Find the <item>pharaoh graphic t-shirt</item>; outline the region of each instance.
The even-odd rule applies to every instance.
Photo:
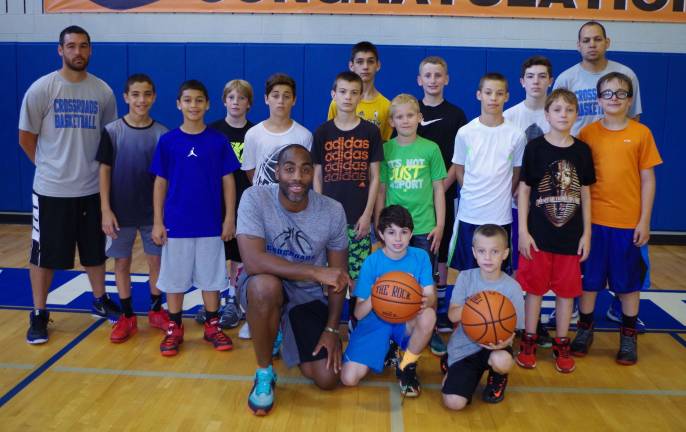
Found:
[[[521,180],[531,187],[528,228],[539,249],[554,253],[573,255],[577,253],[579,240],[583,232],[583,220],[581,208],[581,188],[595,183],[595,174],[590,147],[576,138],[570,147],[558,147],[551,144],[542,136],[530,142],[525,149],[521,174]]]
[[[383,161],[383,151],[379,129],[370,122],[363,120],[354,128],[348,131],[341,131],[331,119],[315,130],[312,151],[313,164],[322,165],[322,172],[323,194],[340,202],[344,207],[348,224],[355,224],[364,212],[368,199],[370,176],[370,163]]]

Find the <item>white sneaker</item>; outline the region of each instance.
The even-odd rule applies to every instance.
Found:
[[[250,329],[248,324],[249,323],[245,322],[239,331],[238,336],[240,339],[244,339],[248,340],[251,339]]]

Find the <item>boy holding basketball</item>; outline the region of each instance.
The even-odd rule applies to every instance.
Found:
[[[386,141],[391,137],[392,129],[388,122],[389,116],[390,101],[375,88],[375,77],[381,68],[381,63],[376,46],[372,43],[367,41],[363,41],[356,44],[352,47],[350,60],[348,65],[350,70],[360,76],[363,82],[362,95],[361,99],[355,109],[358,116],[376,125],[380,130],[382,140]],[[337,114],[337,104],[336,100],[332,100],[329,107],[327,119],[331,120],[335,118]]]
[[[149,170],[156,175],[153,196],[154,220],[152,238],[162,249],[161,268],[157,288],[166,293],[170,320],[160,350],[163,356],[175,356],[184,338],[182,311],[184,293],[193,286],[201,290],[206,316],[204,327],[204,339],[212,344],[217,352],[233,349],[232,341],[221,329],[218,313],[220,291],[228,287],[223,241],[231,240],[235,233],[235,184],[232,172],[239,168],[239,163],[225,136],[205,125],[204,116],[209,107],[209,97],[205,86],[197,80],[188,80],[181,85],[177,98],[177,106],[184,116],[182,126],[164,134],[160,139]],[[222,219],[222,199],[226,210]]]
[[[421,389],[417,374],[417,361],[421,353],[429,342],[436,323],[434,282],[428,255],[421,249],[409,246],[414,227],[412,217],[406,209],[399,205],[391,205],[382,211],[377,224],[379,237],[384,246],[370,255],[363,263],[356,289],[358,299],[354,313],[358,320],[358,325],[351,334],[348,346],[344,354],[341,381],[348,386],[354,386],[372,370],[377,373],[382,373],[390,339],[394,341],[405,351],[396,371],[402,395],[409,397],[418,397]],[[422,288],[422,300],[421,309],[415,317],[404,323],[392,324],[382,320],[372,309],[372,288],[379,277],[391,271],[402,271],[408,273],[417,280]]]
[[[587,354],[593,341],[593,315],[597,293],[608,286],[620,298],[622,313],[619,347],[616,357],[616,362],[623,365],[634,365],[637,361],[637,323],[641,290],[647,268],[640,249],[647,244],[650,236],[650,223],[655,191],[654,167],[662,163],[651,131],[645,126],[631,119],[629,112],[634,96],[633,80],[628,76],[618,72],[611,72],[601,77],[597,84],[598,102],[604,113],[603,118],[583,128],[578,137],[590,146],[598,180],[591,188],[592,207],[591,214],[591,252],[584,266],[583,292],[579,305],[580,313],[577,332],[571,346],[572,355],[581,357]]]
[[[476,228],[472,242],[472,252],[479,267],[460,272],[452,294],[448,317],[457,326],[448,343],[448,354],[442,358],[442,366],[447,372],[443,380],[442,394],[444,406],[453,410],[461,410],[469,404],[483,373],[489,371],[488,379],[482,397],[485,402],[496,403],[503,399],[508,379],[508,374],[514,363],[511,344],[515,333],[505,340],[500,340],[497,344],[481,345],[468,338],[462,326],[458,325],[462,318],[462,311],[467,299],[482,291],[496,291],[508,298],[514,305],[517,317],[516,328],[522,328],[524,323],[524,302],[522,292],[517,282],[501,270],[502,263],[506,260],[509,254],[509,237],[505,229],[495,224],[486,224]]]
[[[160,268],[161,248],[152,241],[153,211],[153,177],[148,171],[159,137],[169,130],[149,116],[156,97],[155,87],[151,78],[143,74],[133,74],[125,82],[124,97],[130,111],[121,118],[105,126],[95,159],[100,163],[99,174],[102,217],[102,229],[107,237],[105,250],[106,256],[115,259],[115,280],[123,312],[114,326],[110,335],[111,343],[122,343],[137,332],[137,318],[133,310],[131,280],[132,247],[139,231],[149,270],[149,283],[151,303],[147,321],[153,327],[166,330],[169,320],[167,313],[162,307],[162,293],[156,286]]]
[[[516,359],[517,365],[530,369],[536,366],[537,325],[543,295],[550,289],[556,294],[556,336],[552,343],[556,369],[564,374],[574,371],[575,363],[570,354],[570,340],[567,335],[572,313],[574,298],[581,296],[581,283],[580,262],[585,261],[589,254],[591,238],[591,208],[590,185],[596,181],[591,152],[587,144],[571,136],[570,131],[577,117],[578,101],[574,93],[565,89],[556,89],[546,99],[544,107],[546,119],[550,126],[550,132],[529,142],[524,154],[518,198],[519,225],[519,269],[516,277],[526,294],[526,332],[521,339],[521,349]]]

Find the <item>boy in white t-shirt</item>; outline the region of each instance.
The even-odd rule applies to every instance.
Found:
[[[249,129],[245,136],[242,166],[252,184],[262,185],[276,183],[274,172],[280,151],[289,144],[299,144],[310,150],[313,138],[311,132],[291,118],[291,111],[296,101],[296,83],[290,76],[280,73],[275,73],[266,80],[265,97],[265,102],[269,107],[270,117]]]
[[[513,185],[517,185],[526,138],[523,132],[513,124],[504,120],[503,107],[509,96],[507,79],[501,73],[488,73],[481,78],[476,95],[481,104],[481,115],[462,127],[457,133],[453,161],[457,180],[461,187],[457,216],[455,220],[448,259],[450,266],[461,271],[478,267],[471,250],[471,241],[477,226],[489,223],[500,225],[509,233],[511,229]],[[502,266],[504,271],[511,273],[510,259],[504,261]]]

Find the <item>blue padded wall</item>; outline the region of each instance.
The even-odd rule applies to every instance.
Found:
[[[346,45],[171,43],[96,43],[89,70],[107,81],[116,93],[120,115],[126,112],[122,94],[125,79],[130,73],[143,72],[152,76],[159,91],[152,113],[155,118],[170,127],[176,127],[181,119],[175,103],[177,88],[183,80],[193,78],[202,80],[210,91],[211,107],[206,119],[212,121],[225,115],[221,94],[225,81],[242,76],[253,84],[255,95],[253,106],[248,116],[255,123],[266,118],[268,110],[264,102],[264,81],[273,72],[287,72],[297,81],[297,101],[292,117],[312,131],[325,120],[330,99],[331,82],[338,72],[347,70],[350,47]],[[680,186],[685,182],[677,161],[686,161],[686,149],[682,143],[680,125],[686,117],[686,107],[682,102],[686,96],[686,89],[679,78],[686,76],[686,54],[614,52],[609,57],[631,67],[639,76],[644,113],[640,119],[652,129],[665,163],[656,169],[658,185],[652,228],[658,230],[686,231],[686,203],[673,198],[681,195]],[[517,103],[525,96],[519,82],[519,65],[527,57],[537,54],[548,56],[554,64],[554,76],[579,61],[578,52],[571,50],[554,50],[442,47],[379,46],[382,67],[377,77],[377,87],[389,99],[401,92],[422,95],[416,81],[418,62],[427,55],[443,56],[449,64],[451,80],[445,91],[446,98],[461,107],[470,119],[478,115],[479,105],[475,95],[480,76],[487,71],[500,71],[509,78],[511,95],[506,108]],[[0,211],[29,211],[33,168],[17,144],[18,113],[23,94],[33,81],[60,66],[55,43],[1,43],[0,57],[10,61],[0,64],[0,79],[9,84],[8,103],[0,109],[4,120],[0,127],[0,144],[4,156],[0,160]]]

